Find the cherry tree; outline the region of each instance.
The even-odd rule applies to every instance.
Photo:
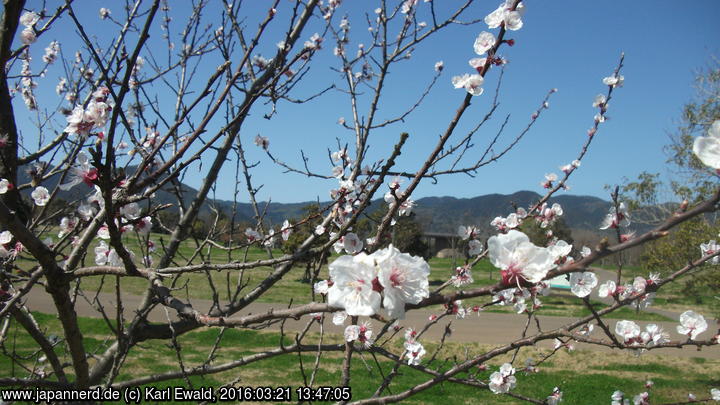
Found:
[[[525,20],[533,17],[519,0],[506,0],[494,9],[472,2],[382,1],[362,15],[349,15],[340,0],[246,2],[223,0],[178,4],[159,0],[117,2],[88,14],[77,1],[49,3],[21,0],[4,2],[0,33],[0,212],[2,272],[0,276],[0,345],[6,345],[10,323],[20,326],[37,347],[30,358],[3,350],[17,371],[0,379],[0,387],[87,389],[97,387],[122,389],[242,368],[275,356],[309,353],[317,356],[308,386],[312,387],[324,353],[337,352],[343,356],[340,387],[352,384],[352,365],[366,352],[395,364],[369,398],[351,398],[360,403],[397,402],[444,382],[463,384],[535,403],[559,403],[563,387],[548,387],[546,396],[534,399],[514,392],[523,382],[515,356],[519,350],[547,340],[558,350],[575,342],[640,352],[672,347],[701,347],[719,344],[703,316],[689,309],[680,316],[676,332],[624,320],[613,324],[604,317],[622,307],[646,308],[665,286],[717,259],[720,251],[708,244],[692,262],[669,273],[628,279],[618,266],[616,280],[599,285],[591,264],[666,235],[680,223],[716,210],[720,188],[708,200],[683,204],[654,229],[641,234],[626,233],[633,215],[617,196],[600,228],[616,230],[616,238],[592,247],[575,246],[550,238],[545,246],[534,245],[518,228],[524,222],[544,230],[565,212],[548,200],[566,186],[603,128],[610,102],[623,85],[623,57],[597,84],[599,95],[587,95],[597,114],[589,117],[585,141],[558,174],[548,173],[541,182],[547,193],[530,206],[513,208],[491,222],[497,233],[484,242],[474,223],[461,227],[458,235],[467,240],[470,258],[439,287],[430,288],[428,262],[380,242],[415,205],[412,195],[420,183],[455,175],[473,175],[508,154],[542,116],[555,89],[540,97],[525,126],[516,135],[487,129],[497,107],[502,74],[490,77],[487,72],[501,72]],[[509,305],[533,323],[554,277],[568,277],[574,294],[592,313],[560,327],[522,335],[488,351],[438,365],[427,362],[423,334],[447,317],[461,318],[494,305]],[[274,150],[274,140],[257,132],[255,116],[271,121],[332,91],[343,95],[348,118],[330,118],[353,137],[348,143],[326,138],[328,163],[312,160],[302,151],[300,164]],[[390,117],[381,112],[394,81],[393,69],[439,33],[450,28],[468,29],[476,39],[466,45],[470,58],[465,69],[449,73],[439,60],[400,112]],[[200,328],[265,329],[289,319],[301,319],[305,326],[294,333],[292,344],[269,342],[264,351],[228,362],[215,362],[213,353],[225,344],[219,337],[203,364],[186,364],[177,337]],[[269,164],[300,180],[319,179],[329,184],[330,201],[298,221],[270,222],[254,176]],[[403,126],[439,85],[456,87],[457,110],[444,121],[442,134],[405,168],[397,160],[413,139]],[[314,266],[313,302],[289,302],[266,312],[240,315],[269,292],[301,262]],[[176,351],[177,369],[120,379],[126,360],[147,341],[169,342]],[[224,226],[213,195],[225,174],[233,172],[234,206],[242,199],[251,202],[254,224]],[[105,344],[91,352],[76,313],[80,305],[91,305],[113,332]],[[174,287],[177,277],[190,274],[206,275],[213,306],[201,312]],[[34,318],[29,293],[38,291],[51,297],[64,335],[49,336]],[[718,123],[694,143],[693,152],[707,166],[719,170]],[[82,281],[104,275],[115,291],[114,309],[80,299],[95,294]],[[378,198],[388,207],[367,239],[352,230]],[[498,283],[471,289],[473,267],[486,258],[498,269]],[[121,278],[141,279],[148,285],[136,308],[122,304]],[[408,312],[425,308],[438,311],[424,325],[409,325],[401,340],[396,325]],[[330,63],[337,80],[328,87],[314,88],[307,78],[314,67]],[[408,366],[428,377],[410,389],[390,389],[396,376]],[[276,249],[299,227],[313,229],[292,253],[278,254]],[[512,359],[484,379],[465,372],[514,352]],[[331,321],[344,327],[342,343],[323,343],[323,323]],[[210,272],[222,272],[230,281],[226,295],[214,284]],[[607,308],[596,310],[588,299],[595,293],[614,300]],[[478,96],[494,100],[485,113],[469,112]],[[189,193],[182,180],[201,172],[200,188]],[[167,311],[167,322],[148,321],[148,314],[157,307]],[[265,259],[246,260],[250,248],[262,248]],[[246,277],[247,271],[269,267],[260,280]],[[199,220],[210,223],[200,237],[192,231]],[[385,151],[374,146],[392,134],[394,140]],[[227,261],[211,260],[210,251],[227,253]],[[484,304],[466,308],[461,300],[480,299]],[[262,151],[262,165],[247,156]],[[153,230],[169,234],[161,244]],[[351,35],[364,41],[351,49]],[[622,402],[624,393],[607,393]],[[343,402],[350,397],[328,397]]]

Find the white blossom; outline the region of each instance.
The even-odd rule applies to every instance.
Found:
[[[554,265],[554,259],[549,250],[536,246],[530,242],[528,236],[521,232],[511,229],[507,234],[502,234],[490,237],[488,241],[489,259],[494,266],[501,269],[503,273],[503,280],[508,284],[520,283],[520,278],[532,283],[540,282]]]
[[[616,335],[617,334],[623,338],[625,344],[634,344],[638,343],[641,331],[640,327],[636,323],[632,321],[626,320],[618,321],[615,328]]]
[[[0,180],[0,195],[3,194],[8,193],[6,192],[12,189],[12,183],[10,183],[7,179],[3,178],[1,179]]]
[[[492,373],[490,377],[490,382],[488,386],[491,391],[496,394],[506,393],[516,386],[515,370],[510,363],[506,363],[501,366],[499,371]]]
[[[702,163],[714,169],[720,169],[720,120],[715,120],[707,131],[707,136],[700,136],[695,139],[693,145],[693,152]]]
[[[0,245],[4,245],[10,243],[13,237],[13,236],[11,232],[7,230],[0,233]]]
[[[28,12],[25,12],[20,18],[19,22],[26,27],[31,27],[35,25],[40,19],[40,16],[36,13],[32,11]]]
[[[570,281],[571,289],[572,293],[579,297],[586,297],[591,293],[593,288],[597,285],[598,281],[597,276],[592,272],[575,272],[570,274]]]
[[[710,240],[709,242],[701,244],[700,248],[702,256],[712,255],[720,251],[720,245],[714,240]],[[716,256],[708,261],[712,264],[716,264],[720,263],[720,256]]]
[[[378,312],[381,302],[381,294],[373,288],[373,281],[377,276],[377,272],[371,261],[365,253],[361,253],[355,256],[341,256],[329,265],[329,273],[333,284],[328,291],[328,304],[333,307],[342,308],[351,316],[371,316]]]
[[[680,316],[680,325],[677,326],[677,332],[682,335],[687,335],[690,339],[695,340],[697,336],[705,331],[708,326],[707,322],[702,315],[698,314],[691,310],[683,312]]]
[[[355,254],[360,252],[363,248],[363,241],[354,233],[347,233],[342,239],[342,244],[345,251],[350,254]]]
[[[338,311],[333,314],[332,323],[335,325],[339,326],[343,325],[348,315],[346,311]]]
[[[484,79],[481,75],[477,74],[465,74],[461,76],[454,76],[452,79],[452,84],[456,89],[463,88],[469,93],[474,96],[478,96],[483,93],[483,89],[481,86],[483,85]]]
[[[429,296],[429,286],[428,277],[430,273],[430,268],[426,261],[422,258],[403,253],[391,245],[389,247],[376,251],[373,255],[378,268],[378,279],[383,288],[383,305],[391,318],[403,319],[405,315],[405,303],[416,304]]]
[[[603,78],[603,83],[606,85],[614,87],[621,87],[624,83],[624,76],[620,75],[612,75],[614,76],[610,76]]]
[[[45,187],[39,186],[34,189],[34,191],[30,194],[37,206],[45,206],[50,199],[50,195],[48,191]]]
[[[422,344],[416,341],[409,342],[405,342],[404,344],[406,352],[405,356],[407,359],[408,365],[419,365],[422,357],[426,354],[426,350],[424,348]]]
[[[474,45],[474,50],[479,56],[484,54],[496,44],[496,40],[495,36],[491,33],[484,31],[482,31],[475,40]]]

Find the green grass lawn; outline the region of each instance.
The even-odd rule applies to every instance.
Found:
[[[600,353],[587,351],[563,352],[558,353],[539,366],[539,373],[517,372],[517,387],[511,392],[544,399],[557,385],[564,393],[564,404],[608,404],[613,391],[620,390],[631,396],[645,391],[644,384],[650,378],[655,384],[651,391],[653,403],[682,401],[690,391],[700,398],[708,396],[710,387],[720,387],[720,361],[703,358],[673,358],[671,362],[653,355],[636,356],[627,352]],[[241,386],[290,386],[294,389],[305,384],[299,366],[300,358],[309,377],[316,358],[313,353],[290,353],[212,375],[188,378],[193,387],[209,386],[218,387],[234,380]],[[116,381],[125,381],[145,375],[178,370],[175,351],[167,341],[143,343],[133,349]],[[257,353],[268,347],[276,347],[281,338],[278,333],[228,329],[223,332],[220,346],[211,364],[220,364]],[[508,397],[495,395],[484,389],[444,382],[411,398],[410,403],[462,403],[477,404],[500,403],[524,403]],[[394,363],[376,354],[377,360],[369,353],[356,353],[351,373],[351,387],[354,400],[370,396],[384,376],[390,371]],[[9,360],[7,353],[13,353],[22,358],[24,364],[40,365],[34,343],[24,331],[13,323],[2,347],[5,355],[0,357],[0,377],[26,377],[28,372]],[[183,361],[187,368],[204,364],[220,330],[216,328],[189,332],[178,339]],[[100,353],[113,340],[104,321],[97,319],[80,318],[86,346],[90,352]],[[432,364],[438,370],[447,370],[455,362],[483,352],[491,347],[475,344],[460,344],[450,342]],[[341,353],[327,352],[322,355],[315,386],[337,386],[341,375]],[[398,393],[428,379],[424,373],[402,366],[399,375],[389,387],[389,392]],[[34,313],[42,330],[61,336],[59,323],[54,316]],[[546,349],[524,348],[515,362],[516,368],[522,368],[527,358],[538,360],[548,353]],[[509,355],[492,360],[485,371],[470,370],[479,380],[486,381],[499,365],[509,360]],[[184,379],[156,382],[155,387],[189,386]],[[401,339],[399,335],[384,347],[398,355],[401,351]],[[326,335],[323,343],[339,343],[341,337]],[[62,344],[55,349],[64,361],[69,361]],[[428,353],[434,353],[437,343],[424,343]],[[308,343],[318,341],[316,334],[308,337]],[[424,366],[430,358],[429,354],[423,360]],[[285,345],[293,342],[286,336]],[[467,372],[457,377],[468,377]]]

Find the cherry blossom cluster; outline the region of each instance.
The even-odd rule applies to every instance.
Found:
[[[31,10],[30,12],[25,12],[20,18],[20,23],[25,27],[20,34],[20,38],[23,44],[29,45],[35,42],[37,37],[36,33],[35,26],[40,20],[41,16]]]
[[[520,287],[533,283],[537,283],[544,279],[548,272],[555,266],[554,262],[557,258],[547,248],[539,247],[530,242],[529,237],[520,231],[511,230],[506,233],[493,236],[488,239],[488,252],[491,263],[496,267],[501,269],[502,281],[504,285],[511,286],[516,285]]]
[[[19,241],[13,242],[13,234],[9,231],[0,232],[0,258],[7,260],[14,260],[24,249],[23,245]]]
[[[609,212],[605,217],[600,227],[601,230],[609,229],[610,228],[615,229],[621,227],[625,227],[629,226],[631,222],[629,213],[626,206],[624,202],[620,202],[617,207],[615,205],[611,206]]]
[[[486,52],[491,51],[498,41],[495,35],[489,32],[482,31],[475,40],[473,47],[476,54],[481,57],[469,60],[469,65],[479,73],[472,74],[464,74],[460,76],[453,76],[452,83],[455,88],[463,88],[470,94],[474,96],[478,96],[482,94],[484,90],[482,86],[484,82],[483,71],[488,62],[497,65],[501,65],[506,63],[505,59],[497,57],[492,52],[485,56]],[[502,26],[506,29],[513,31],[518,30],[522,27],[523,23],[521,18],[525,10],[524,4],[521,1],[513,11],[513,0],[506,0],[501,3],[497,9],[485,17],[484,21],[488,26],[488,28],[493,29]],[[512,47],[514,40],[503,41]]]
[[[360,325],[351,325],[347,326],[344,332],[344,337],[347,342],[357,342],[366,348],[370,347],[373,342],[372,335],[372,331],[370,328],[370,322],[364,322]]]
[[[602,284],[598,290],[598,296],[602,298],[609,297],[613,297],[619,300],[624,300],[632,296],[638,298],[634,303],[637,309],[644,309],[651,305],[655,295],[655,292],[646,292],[647,286],[655,284],[659,281],[660,277],[658,273],[651,273],[647,279],[642,277],[635,277],[632,282],[629,282],[624,285],[616,285],[615,281],[609,280]]]
[[[616,323],[615,332],[618,335],[622,338],[624,344],[632,347],[637,346],[647,347],[648,348],[668,341],[669,335],[659,326],[655,324],[650,324],[646,326],[645,331],[642,331],[640,327],[635,322],[627,320],[623,320]]]
[[[500,232],[505,233],[512,229],[518,228],[525,219],[529,216],[534,217],[541,228],[546,228],[554,223],[558,217],[562,216],[564,212],[561,205],[557,203],[553,203],[550,207],[546,201],[532,214],[528,214],[528,211],[521,207],[517,208],[515,213],[511,213],[506,217],[496,217],[491,221],[490,225]]]
[[[261,243],[264,247],[271,248],[275,247],[281,237],[282,241],[287,241],[292,233],[293,229],[293,225],[287,220],[285,219],[277,235],[275,230],[271,228],[265,236],[252,228],[246,228],[244,233],[248,243]]]
[[[615,328],[615,333],[623,339],[623,343],[631,347],[636,347],[640,349],[650,348],[668,341],[669,335],[659,326],[655,324],[650,324],[646,326],[644,332],[635,322],[627,320],[618,321]],[[707,322],[703,316],[691,310],[682,313],[679,318],[680,324],[676,328],[678,333],[685,336],[691,340],[696,340],[697,336],[706,331],[708,326]]]
[[[74,133],[81,136],[88,135],[92,130],[103,128],[109,118],[109,114],[113,107],[108,102],[107,97],[110,93],[108,88],[102,87],[93,92],[91,100],[85,109],[80,105],[76,106],[67,118],[68,125],[63,131],[67,133]]]
[[[384,194],[384,201],[389,205],[391,209],[399,202],[401,202],[397,209],[397,213],[401,216],[409,216],[415,206],[415,201],[408,197],[401,201],[405,196],[405,191],[400,190],[400,185],[401,181],[397,178],[390,182],[389,186],[390,190]]]
[[[523,287],[510,288],[499,291],[497,294],[493,295],[493,302],[500,306],[512,306],[517,313],[531,312],[537,310],[542,304],[538,296],[540,295],[545,296],[549,295],[550,291],[549,285],[543,282],[540,282],[527,288]],[[527,300],[530,300],[532,304],[528,310]]]
[[[363,252],[354,256],[346,255],[340,257],[329,265],[330,280],[325,284],[330,287],[327,289],[328,303],[334,307],[344,309],[347,314],[353,316],[371,316],[379,312],[381,304],[390,318],[403,319],[405,315],[405,304],[416,304],[429,296],[429,288],[428,277],[430,273],[430,267],[424,259],[403,253],[391,245],[369,255]]]
[[[422,357],[426,354],[426,351],[421,343],[416,340],[417,335],[417,331],[412,328],[407,328],[405,332],[404,339],[405,357],[407,360],[408,365],[419,365]]]
[[[720,251],[720,245],[714,240],[710,240],[709,242],[700,244],[700,248],[702,256],[712,255]],[[716,264],[720,263],[720,256],[716,256],[708,261],[712,264]]]
[[[500,367],[499,371],[493,372],[490,376],[490,381],[488,385],[489,389],[496,394],[500,394],[507,393],[516,386],[515,370],[510,363],[505,363]]]
[[[458,226],[458,235],[464,240],[468,240],[468,254],[471,256],[475,256],[481,254],[483,250],[483,243],[476,239],[479,235],[479,229],[474,226]]]
[[[527,211],[523,208],[519,207],[515,213],[511,213],[506,217],[495,217],[490,223],[490,225],[500,232],[503,233],[507,232],[508,230],[517,228],[521,223],[523,219],[527,218]]]

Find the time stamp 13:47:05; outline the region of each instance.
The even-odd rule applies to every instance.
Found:
[[[313,387],[299,387],[294,389],[295,397],[293,398],[293,389],[290,387],[251,387],[242,386],[238,387],[221,387],[217,389],[217,395],[216,399],[218,402],[229,401],[333,401],[347,401],[352,399],[351,387],[333,387],[329,386]]]

